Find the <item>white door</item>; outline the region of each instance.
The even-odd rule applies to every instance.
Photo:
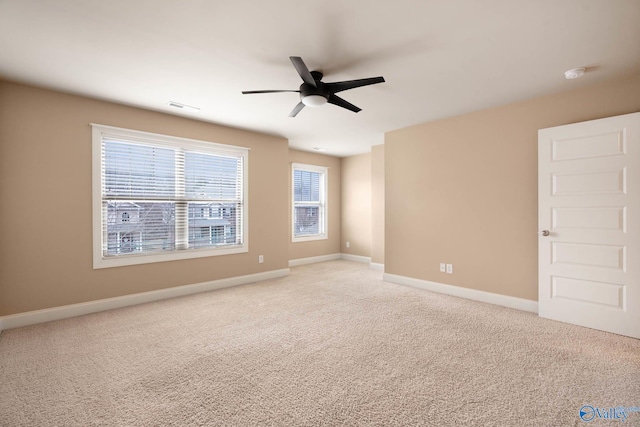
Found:
[[[620,116],[540,130],[538,143],[539,201],[539,316],[632,337],[640,338],[640,112]]]

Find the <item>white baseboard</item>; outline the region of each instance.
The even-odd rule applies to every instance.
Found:
[[[124,307],[209,291],[276,278],[284,277],[290,274],[290,269],[282,269],[247,275],[228,278],[152,291],[93,301],[33,311],[0,317],[0,332],[3,330],[52,321]]]
[[[371,260],[371,258],[369,257],[354,255],[341,253],[341,259],[342,259],[350,261],[359,262],[363,263],[370,264]]]
[[[332,254],[312,257],[290,260],[289,263],[289,267],[293,267],[308,264],[323,262],[334,260],[342,259],[350,261],[359,262],[369,264],[371,268],[379,270],[384,270],[384,264],[372,263],[370,257],[348,254],[341,253]]]
[[[332,254],[312,257],[289,260],[289,267],[293,267],[308,264],[323,262],[332,260],[336,260],[341,258],[341,254],[337,253],[336,254]]]
[[[384,264],[380,263],[375,263],[371,262],[370,264],[370,268],[377,270],[384,271]]]
[[[492,304],[503,306],[529,312],[538,313],[538,302],[535,301],[483,291],[444,284],[403,276],[385,273],[382,280],[398,284],[449,295]]]

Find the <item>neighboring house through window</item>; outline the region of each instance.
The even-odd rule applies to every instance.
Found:
[[[248,149],[98,125],[93,125],[94,268],[98,268],[247,252],[246,219]]]
[[[293,208],[292,240],[296,242],[312,240],[327,239],[327,183],[328,169],[325,167],[293,163],[292,168],[292,204]]]

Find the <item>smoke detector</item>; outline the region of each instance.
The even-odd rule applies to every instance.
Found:
[[[573,69],[567,70],[564,74],[566,79],[576,79],[584,75],[584,74],[586,70],[585,68],[575,68]]]

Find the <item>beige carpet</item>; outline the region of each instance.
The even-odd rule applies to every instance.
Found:
[[[640,341],[610,334],[541,319],[531,314],[382,282],[381,273],[354,262],[336,261],[293,268],[290,277],[7,331],[0,334],[0,426],[185,426],[196,425],[219,426],[455,426],[519,426],[640,425],[640,413],[629,413],[625,424],[597,418],[588,424],[580,419],[579,410],[584,404],[599,408],[640,406]]]

